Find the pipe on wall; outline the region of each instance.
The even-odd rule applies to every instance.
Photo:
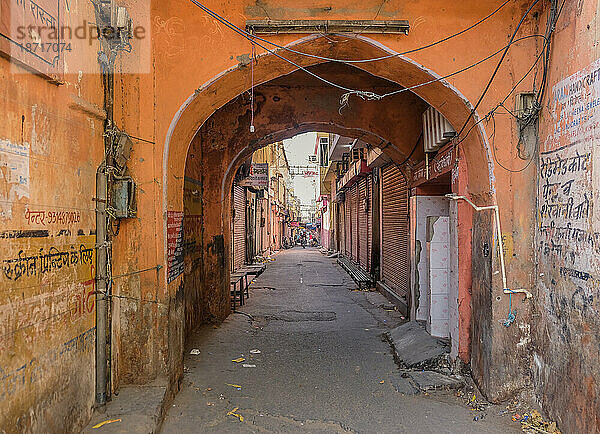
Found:
[[[531,298],[532,294],[528,290],[520,288],[513,289],[508,287],[507,280],[505,262],[501,228],[500,223],[499,207],[496,205],[485,206],[481,207],[476,205],[465,196],[460,196],[453,193],[444,195],[449,199],[457,201],[462,200],[466,201],[471,207],[477,211],[493,210],[495,219],[498,240],[501,269],[503,285],[503,293],[508,294],[521,293],[525,294],[527,298]]]
[[[96,367],[95,389],[96,393],[96,405],[105,405],[107,398],[107,393],[106,389],[107,381],[107,350],[106,346],[107,340],[108,299],[107,294],[108,285],[107,272],[107,227],[106,220],[107,216],[106,212],[107,202],[107,175],[105,169],[104,161],[99,167],[96,174],[96,242],[97,246],[96,253]]]

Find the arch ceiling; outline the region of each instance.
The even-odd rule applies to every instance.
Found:
[[[321,124],[317,130],[335,132],[352,137],[363,136],[364,141],[375,141],[380,138],[393,146],[385,151],[396,161],[406,157],[414,145],[415,135],[420,128],[420,113],[428,103],[435,107],[454,125],[462,125],[470,114],[471,103],[448,83],[442,80],[378,101],[363,101],[356,96],[350,97],[350,106],[339,112],[342,91],[326,85],[269,53],[258,57],[254,67],[255,101],[255,133],[250,135],[250,104],[248,91],[251,86],[251,73],[249,65],[240,65],[219,75],[196,91],[181,107],[171,124],[164,151],[164,188],[165,209],[181,209],[181,191],[187,153],[190,143],[208,142],[217,143],[221,136],[221,145],[206,148],[205,152],[228,152],[229,165],[263,145],[303,132],[316,129],[314,125]],[[438,78],[435,73],[403,56],[394,57],[381,62],[362,63],[349,66],[293,54],[285,52],[285,57],[304,67],[311,67],[318,72],[350,87],[373,91],[413,86]],[[293,43],[295,49],[332,58],[349,59],[370,58],[392,53],[377,42],[362,36],[349,39],[344,35],[344,43],[331,43],[335,36],[324,37],[313,35]],[[493,168],[482,125],[478,125],[462,146],[469,166],[469,190],[478,193],[493,193]],[[226,149],[223,138],[231,136]],[[478,119],[476,114],[472,124]],[[420,157],[416,154],[413,161]]]

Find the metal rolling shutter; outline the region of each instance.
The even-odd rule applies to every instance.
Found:
[[[360,265],[363,269],[368,270],[368,244],[369,240],[368,233],[368,216],[367,209],[365,209],[365,201],[367,201],[367,178],[361,178],[358,183],[358,200],[357,204],[358,216],[358,256]]]
[[[351,231],[351,205],[350,194],[349,190],[346,194],[345,199],[345,238],[344,255],[347,257],[351,257],[351,240],[352,236]]]
[[[367,196],[367,209],[366,213],[367,217],[367,261],[366,263],[367,271],[371,272],[372,266],[372,234],[373,226],[372,203],[373,191],[372,193],[373,185],[373,178],[371,174],[367,178],[366,194]]]
[[[358,262],[358,208],[358,184],[356,183],[350,188],[351,204],[351,226],[350,230],[351,238],[351,256],[354,261]]]
[[[245,232],[246,212],[246,206],[245,191],[244,187],[234,184],[232,192],[234,213],[233,218],[233,244],[232,248],[233,256],[233,269],[235,270],[243,266],[245,260],[246,238]]]
[[[345,220],[344,217],[344,202],[339,202],[338,205],[338,252],[344,254],[344,249],[346,237],[346,228],[344,225]]]
[[[337,209],[338,209],[338,214],[337,212],[338,217],[337,226],[338,230],[337,234],[338,238],[338,250],[340,253],[344,253],[345,239],[345,220],[344,215],[345,211],[344,202],[339,202]]]
[[[382,279],[387,286],[408,303],[409,295],[409,257],[408,253],[409,231],[408,196],[408,187],[406,179],[394,164],[383,168],[382,181]]]

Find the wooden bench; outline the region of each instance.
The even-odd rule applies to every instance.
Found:
[[[240,306],[245,305],[244,296],[249,299],[249,290],[248,275],[254,276],[258,276],[266,269],[266,265],[262,264],[255,264],[251,265],[247,265],[235,271],[230,274],[230,286],[232,286],[231,293],[233,310],[235,310],[237,301],[239,295]]]
[[[247,265],[236,271],[239,273],[245,273],[246,277],[245,286],[245,290],[246,298],[249,298],[249,285],[247,280],[247,276],[250,275],[256,277],[262,273],[267,267],[263,264],[259,264],[255,265]]]
[[[240,306],[244,305],[244,289],[243,287],[245,274],[239,273],[230,273],[230,291],[232,307],[235,312],[236,306],[239,294],[239,304]]]
[[[261,274],[266,269],[266,265],[264,264],[250,264],[252,265],[247,265],[241,269],[245,270],[249,274],[257,276]]]
[[[365,272],[356,264],[346,257],[340,256],[337,261],[340,265],[350,276],[354,280],[361,290],[363,289],[367,289],[373,286],[373,281],[371,276]]]

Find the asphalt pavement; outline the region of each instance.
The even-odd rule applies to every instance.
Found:
[[[163,433],[268,433],[297,432],[324,433],[352,432],[361,433],[520,433],[519,427],[507,415],[499,416],[502,407],[491,406],[483,413],[474,411],[464,398],[455,396],[456,391],[407,394],[401,369],[395,364],[390,347],[382,334],[403,322],[399,313],[390,309],[390,305],[380,293],[356,290],[356,285],[336,263],[315,249],[296,247],[276,254],[264,273],[252,283],[250,300],[219,326],[203,326],[194,331],[188,340],[181,389],[167,413],[162,426]]]

